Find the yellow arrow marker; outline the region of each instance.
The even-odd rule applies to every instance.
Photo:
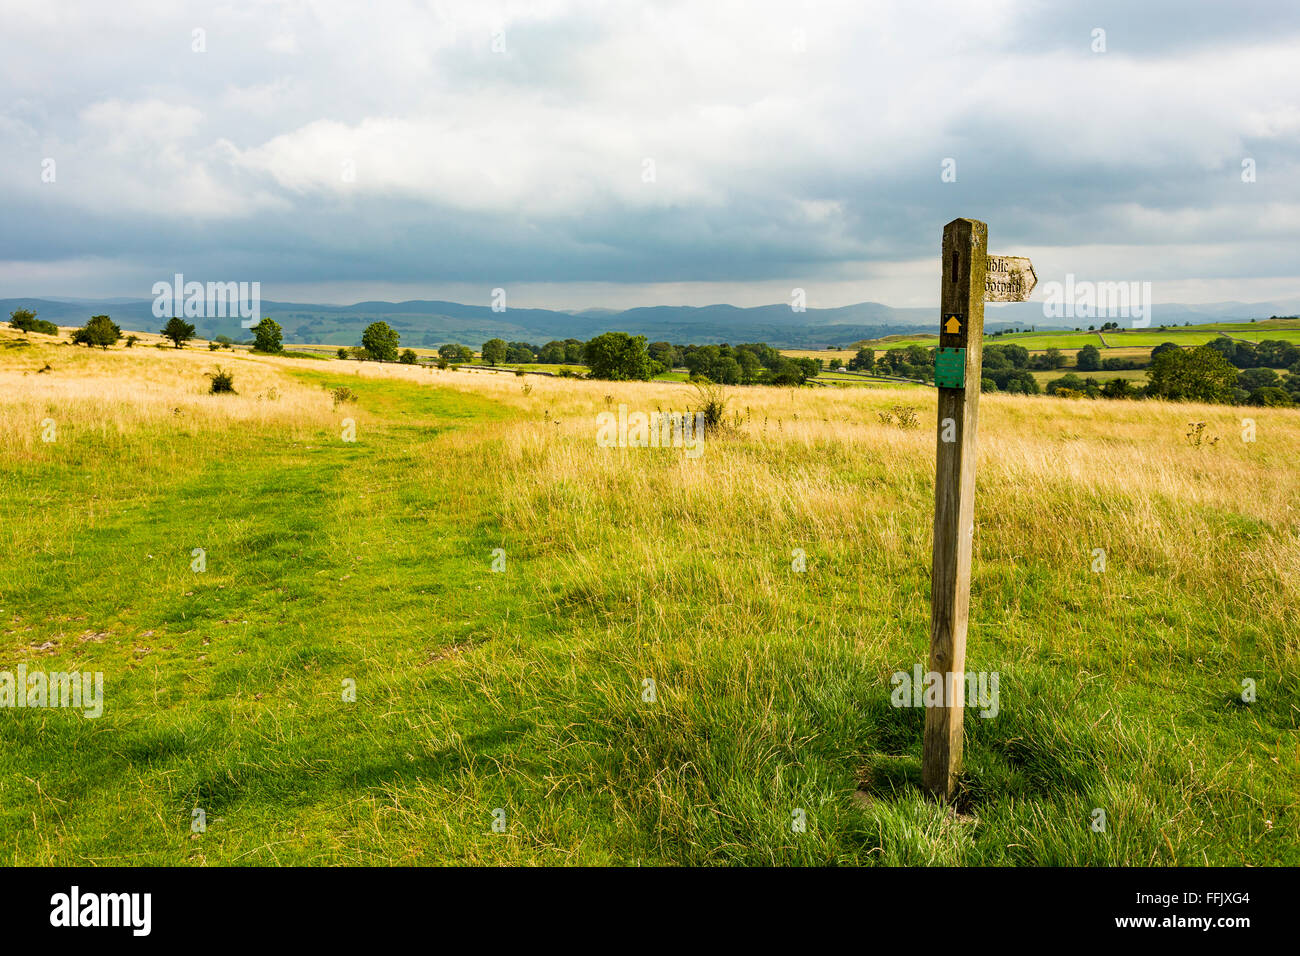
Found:
[[[945,332],[949,334],[957,334],[960,330],[960,323],[956,317],[952,316],[947,321],[945,325]]]

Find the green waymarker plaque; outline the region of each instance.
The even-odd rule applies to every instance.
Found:
[[[936,386],[942,388],[965,388],[965,378],[966,349],[940,347],[936,353],[935,382]]]

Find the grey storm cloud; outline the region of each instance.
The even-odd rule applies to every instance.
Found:
[[[0,108],[0,282],[6,294],[54,293],[93,266],[100,292],[120,294],[177,271],[275,283],[412,282],[676,283],[835,278],[931,257],[941,225],[959,214],[985,219],[1005,249],[1049,247],[1080,269],[1126,267],[1145,277],[1295,278],[1300,235],[1300,8],[1291,3],[906,3],[399,3],[368,5],[328,2],[189,4],[129,1],[112,5],[69,3],[8,9],[0,68],[7,94]],[[943,161],[955,163],[956,182],[940,181]],[[1254,163],[1255,182],[1242,182],[1243,161]],[[929,295],[934,282],[917,275],[918,295]]]

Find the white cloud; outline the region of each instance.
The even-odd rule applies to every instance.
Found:
[[[192,106],[171,104],[155,99],[132,102],[114,98],[92,104],[81,111],[80,117],[89,148],[101,148],[113,153],[138,152],[161,148],[174,148],[179,141],[192,138],[204,115]]]

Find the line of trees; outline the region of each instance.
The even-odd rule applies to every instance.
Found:
[[[848,370],[865,372],[929,382],[933,380],[936,350],[918,345],[911,345],[904,348],[885,350],[878,357],[874,349],[863,347],[850,359],[847,366]]]
[[[981,391],[1020,394],[1048,394],[1070,397],[1133,399],[1148,397],[1192,401],[1284,407],[1300,403],[1300,346],[1279,339],[1250,343],[1221,336],[1202,346],[1187,349],[1169,341],[1154,347],[1149,358],[1104,358],[1096,346],[1085,346],[1076,353],[1075,368],[1041,387],[1032,372],[1065,368],[1069,359],[1054,347],[1032,357],[1022,345],[989,344],[983,348]],[[871,348],[861,347],[847,365],[848,369],[932,382],[936,349],[915,345],[886,351],[879,357]],[[1143,385],[1119,376],[1102,381],[1079,372],[1137,370],[1146,368],[1148,381]]]
[[[541,346],[521,341],[508,342],[500,338],[494,338],[482,343],[481,352],[483,361],[488,365],[517,364],[581,365],[585,363],[585,343],[578,339],[553,340]],[[467,348],[455,344],[454,348]]]
[[[583,354],[591,378],[617,380],[648,379],[679,367],[685,367],[692,381],[704,381],[720,384],[801,386],[821,371],[821,362],[815,359],[791,359],[765,343],[690,345],[680,345],[662,341],[648,344],[645,336],[633,336],[623,332],[609,332],[594,338],[585,344]]]
[[[542,346],[494,338],[482,343],[481,352],[483,363],[490,365],[510,364],[586,365],[591,378],[614,380],[647,380],[683,365],[694,381],[705,380],[720,384],[751,384],[802,385],[821,370],[821,362],[815,359],[796,359],[785,356],[765,343],[693,345],[674,344],[664,341],[650,343],[645,336],[634,336],[624,332],[608,332],[584,342],[578,339],[553,340]],[[466,346],[451,342],[438,348],[443,363],[453,364],[473,361],[473,352]]]
[[[1300,349],[1295,350],[1297,357],[1282,375],[1273,367],[1237,367],[1225,356],[1223,347],[1212,343],[1192,348],[1182,348],[1165,343],[1153,350],[1144,386],[1123,378],[1113,378],[1103,383],[1092,377],[1082,378],[1073,372],[1049,382],[1046,389],[1049,394],[1068,397],[1135,399],[1147,397],[1224,404],[1288,407],[1300,404]],[[1270,354],[1269,361],[1281,361],[1292,353],[1284,349]]]
[[[467,346],[455,343],[448,343],[439,347],[438,352],[440,363],[444,368],[449,364],[463,364],[472,363],[474,359],[474,351]]]
[[[1300,346],[1281,340],[1268,340],[1252,343],[1221,336],[1202,346],[1185,348],[1171,342],[1162,343],[1152,350],[1149,363],[1133,363],[1134,367],[1146,367],[1148,380],[1144,386],[1120,377],[1100,383],[1096,378],[1070,373],[1047,383],[1047,393],[1069,397],[1138,398],[1148,397],[1215,403],[1283,407],[1300,404]],[[1092,362],[1077,361],[1080,371],[1097,369]],[[1099,368],[1110,368],[1104,359]]]
[[[660,354],[659,365],[678,360],[689,372],[693,380],[706,379],[717,384],[735,384],[802,385],[823,370],[820,360],[809,358],[789,358],[765,343],[748,343],[732,346],[728,344],[712,345],[670,345],[664,341],[651,346],[651,355]]]

